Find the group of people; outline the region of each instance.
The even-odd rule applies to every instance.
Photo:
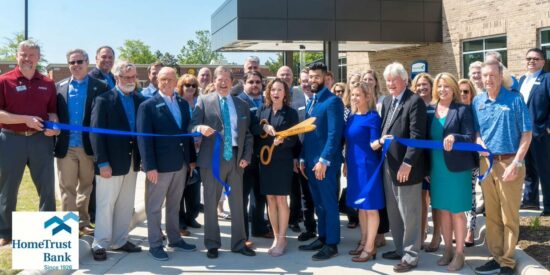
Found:
[[[524,179],[526,183],[522,208],[538,208],[538,181],[540,177],[543,195],[549,192],[549,182],[543,169],[549,155],[550,76],[543,71],[545,53],[535,47],[526,53],[527,74],[516,82],[493,52],[484,61],[472,63],[469,69],[470,79],[458,79],[450,73],[418,74],[411,80],[402,64],[395,62],[388,65],[383,72],[387,93],[382,92],[379,78],[374,70],[351,75],[346,83],[336,83],[324,63],[314,63],[299,72],[299,86],[293,86],[293,70],[285,65],[278,70],[276,78],[267,83],[259,70],[259,58],[250,56],[245,62],[243,81],[235,81],[230,70],[222,66],[215,69],[202,68],[196,77],[188,73],[178,77],[174,69],[157,62],[148,67],[149,86],[138,88],[136,65],[126,61],[114,63],[115,51],[107,45],[96,50],[96,67],[88,72],[89,56],[83,49],[70,50],[66,55],[71,76],[55,84],[36,70],[40,54],[40,47],[32,41],[23,41],[18,48],[16,69],[0,76],[0,245],[10,244],[12,234],[11,220],[23,171],[28,165],[39,194],[41,211],[55,211],[53,158],[57,158],[62,211],[79,211],[81,234],[94,234],[92,249],[95,260],[105,260],[109,249],[138,253],[142,248],[128,241],[138,170],[146,173],[145,201],[150,255],[157,260],[169,260],[164,243],[173,250],[194,251],[197,247],[181,238],[190,234],[186,227],[202,228],[196,220],[201,204],[201,181],[203,190],[204,240],[208,258],[218,258],[221,244],[217,209],[224,189],[218,180],[228,183],[231,191],[227,197],[231,213],[231,252],[255,256],[250,236],[274,239],[267,253],[275,257],[283,255],[287,248],[286,230],[300,231],[299,222],[303,221],[306,228],[298,237],[299,241],[315,240],[297,249],[316,252],[311,260],[327,260],[337,255],[340,238],[339,202],[341,173],[348,181],[342,195],[351,226],[358,222],[360,229],[357,247],[349,252],[354,262],[376,260],[377,248],[385,245],[384,233],[391,232],[395,249],[382,254],[383,258],[399,261],[392,270],[403,273],[418,267],[421,248],[430,253],[438,250],[442,234],[445,248],[437,264],[458,272],[464,265],[464,247],[475,245],[476,187],[481,186],[487,222],[487,245],[494,259],[475,269],[479,274],[512,274],[515,267],[514,250],[519,231],[519,215]],[[100,133],[45,129],[44,121],[139,133],[135,135],[110,135]],[[489,170],[488,154],[453,150],[456,142],[480,144],[494,155],[493,167],[482,182],[477,179]],[[395,138],[443,142],[443,150],[426,150],[400,144]],[[277,134],[313,116],[316,128],[310,132],[281,137]],[[427,211],[431,203],[434,226],[432,242],[424,245],[427,233]],[[273,147],[270,162],[260,161],[262,148]],[[544,216],[550,212],[550,197],[544,196]],[[219,156],[213,156],[217,138],[221,140]],[[163,206],[165,210],[165,234],[160,227]],[[382,147],[391,141],[386,156],[381,155]],[[214,174],[212,162],[219,163],[218,174]],[[266,204],[269,220],[264,216]],[[375,170],[382,161],[382,170]]]

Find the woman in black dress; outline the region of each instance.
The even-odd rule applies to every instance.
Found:
[[[266,103],[258,111],[257,115],[262,127],[263,132],[268,134],[267,138],[261,140],[260,146],[268,146],[275,145],[270,162],[266,165],[260,163],[260,189],[261,193],[267,195],[268,209],[269,216],[274,235],[274,241],[268,252],[271,256],[279,256],[283,254],[287,244],[286,237],[285,237],[289,219],[289,209],[287,198],[290,193],[293,174],[293,148],[298,139],[298,136],[293,136],[283,139],[275,138],[275,132],[285,130],[297,124],[299,120],[297,111],[290,107],[290,95],[289,88],[285,82],[278,78],[268,83],[265,93]]]

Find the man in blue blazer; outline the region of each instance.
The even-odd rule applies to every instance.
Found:
[[[163,247],[161,227],[161,211],[164,200],[166,199],[166,206],[165,215],[168,246],[176,250],[189,251],[196,251],[196,246],[185,242],[180,236],[179,223],[179,214],[180,202],[186,182],[187,174],[195,168],[196,156],[193,139],[189,137],[138,137],[138,144],[141,155],[143,168],[147,176],[146,192],[147,192],[146,212],[148,223],[148,238],[150,246],[149,254],[156,260],[163,261],[168,260],[168,256]],[[138,109],[137,126],[138,132],[168,135],[187,134],[191,119],[188,103],[180,97],[174,91],[177,85],[176,71],[169,67],[163,67],[157,75],[159,93],[142,103]]]
[[[322,63],[314,63],[308,72],[311,90],[314,94],[313,99],[306,107],[306,117],[315,117],[316,130],[305,134],[300,162],[300,170],[308,179],[318,219],[318,239],[307,245],[299,246],[300,250],[311,251],[320,250],[311,257],[315,260],[326,260],[338,255],[337,245],[340,239],[340,231],[338,205],[337,175],[342,163],[341,142],[344,124],[344,107],[341,99],[331,93],[325,85],[324,80],[327,73],[327,67]]]
[[[541,216],[550,216],[550,173],[545,172],[550,162],[550,74],[543,70],[546,58],[545,52],[537,48],[532,48],[527,51],[526,58],[526,64],[528,72],[520,78],[519,85],[519,89],[529,110],[530,115],[533,122],[533,137],[527,154],[525,158],[526,170],[525,184],[521,209],[539,209],[539,194],[538,190],[539,178],[543,195],[543,204],[544,208]]]
[[[104,81],[110,89],[114,88],[115,84],[115,77],[111,71],[113,67],[115,58],[115,53],[112,47],[108,46],[102,46],[97,49],[96,54],[96,67],[89,71],[88,75],[93,78]]]

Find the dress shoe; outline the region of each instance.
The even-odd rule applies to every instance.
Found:
[[[3,246],[8,245],[12,242],[11,238],[0,238],[0,247]]]
[[[150,255],[156,260],[159,261],[167,261],[168,259],[168,255],[164,250],[163,246],[159,246],[157,247],[151,247],[149,250]]]
[[[189,236],[191,234],[189,230],[185,229],[181,229],[180,231],[180,235],[183,236]]]
[[[290,230],[296,233],[302,232],[301,231],[301,229],[298,223],[291,223],[293,224],[289,224],[289,228],[292,229]]]
[[[306,241],[310,239],[315,238],[317,236],[316,233],[308,231],[300,233],[298,237],[298,241]]]
[[[362,243],[360,241],[357,245],[356,249],[352,250],[351,249],[348,253],[348,255],[356,256],[359,255],[363,252],[365,244],[366,243]]]
[[[540,206],[536,205],[526,204],[520,206],[520,209],[525,210],[540,210]]]
[[[206,256],[211,259],[218,258],[218,249],[216,248],[210,248],[212,249],[208,249],[207,252]]]
[[[183,239],[180,239],[178,242],[169,244],[168,247],[169,247],[175,250],[180,251],[189,252],[197,250],[195,245],[186,243]]]
[[[190,221],[188,226],[192,228],[200,228],[203,226],[197,222],[197,221],[193,219],[194,220]]]
[[[272,231],[268,231],[268,232],[261,234],[252,234],[253,237],[262,238],[273,239],[274,237],[274,235]]]
[[[298,250],[307,251],[316,251],[321,249],[324,247],[324,243],[319,239],[317,239],[311,243],[307,245],[302,245],[298,247],[300,249]]]
[[[401,273],[410,271],[415,268],[416,268],[417,265],[413,265],[406,262],[401,262],[393,267],[393,271],[397,273]]]
[[[395,260],[401,260],[402,256],[396,253],[396,251],[390,251],[382,254],[382,256],[384,259]]]
[[[356,222],[351,221],[347,223],[347,228],[348,228],[352,229],[357,227],[358,225],[358,223]]]
[[[322,249],[312,256],[312,260],[317,261],[327,260],[338,255],[338,251],[336,245],[324,245]]]
[[[94,229],[90,228],[92,227],[85,226],[85,227],[80,228],[80,232],[84,235],[86,235],[93,236],[94,234]]]
[[[256,256],[256,255],[255,251],[245,246],[242,246],[244,247],[238,250],[232,250],[233,253],[239,253],[246,256]]]
[[[140,246],[136,246],[136,245],[128,241],[124,244],[124,245],[116,249],[113,250],[118,251],[124,251],[129,253],[140,252],[142,251],[142,248]]]
[[[99,261],[105,261],[107,257],[107,254],[105,249],[104,248],[100,248],[95,250],[93,249],[92,248],[92,253],[94,260]]]
[[[364,250],[358,255],[354,257],[352,257],[352,261],[355,262],[366,262],[370,260],[370,259],[375,260],[376,258],[376,249],[370,252]]]

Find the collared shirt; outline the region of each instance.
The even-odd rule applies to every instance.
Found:
[[[405,91],[404,89],[398,96],[393,96],[392,94],[392,102],[393,100],[393,99],[397,99],[397,103],[396,108],[399,105],[404,94],[404,90]]]
[[[530,94],[533,86],[536,81],[542,70],[539,70],[533,73],[526,73],[525,76],[526,76],[524,80],[520,89],[520,93],[521,93],[523,97],[525,102],[527,103]]]
[[[232,136],[232,146],[238,146],[238,127],[237,122],[238,124],[238,118],[235,105],[233,99],[231,95],[227,95],[226,97],[229,110],[231,124]],[[221,100],[222,96],[218,93],[218,97],[220,104],[220,114],[222,110],[221,104]]]
[[[117,85],[116,90],[119,94],[123,107],[131,129],[131,131],[135,131],[136,127],[135,122],[136,124],[135,111],[134,100],[134,96],[133,92],[132,92],[127,95],[120,90]]]
[[[519,94],[509,91],[502,86],[495,101],[490,99],[487,92],[482,92],[475,97],[472,104],[473,108],[475,130],[480,133],[481,138],[491,153],[496,154],[512,154],[518,151],[522,134],[532,130],[532,126],[527,107]]]
[[[8,112],[12,114],[35,116],[40,117],[45,120],[49,118],[48,113],[57,113],[57,100],[55,84],[53,81],[36,71],[33,77],[29,81],[20,71],[18,66],[16,68],[0,76],[0,110]],[[14,131],[23,131],[32,130],[23,123],[21,124],[0,124],[0,128],[4,128]]]
[[[263,104],[264,100],[263,101],[263,96],[261,94],[257,96],[252,96],[245,92],[244,90],[245,95],[253,102],[256,108],[260,108]]]
[[[78,80],[71,78],[69,82],[67,97],[69,120],[70,125],[82,126],[87,96],[89,78],[87,75],[84,79]],[[69,138],[69,147],[83,147],[82,138],[82,133],[78,131],[71,131]]]
[[[107,84],[109,89],[111,89],[115,87],[115,83],[114,79],[111,76],[111,74],[105,73],[103,71],[99,70],[100,72],[103,76]]]
[[[158,93],[160,94],[167,106],[175,120],[179,128],[180,127],[181,129],[182,123],[182,119],[181,112],[179,106],[177,97],[177,93],[174,92],[171,97],[170,97],[166,95],[162,92]]]
[[[152,97],[158,93],[158,88],[155,88],[153,84],[151,82],[147,87],[142,90],[141,93],[144,97],[148,98]]]

